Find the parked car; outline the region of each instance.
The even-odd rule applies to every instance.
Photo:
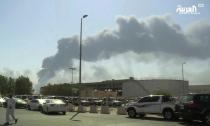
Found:
[[[16,101],[15,108],[26,108],[27,106],[27,102],[19,98],[12,98]],[[4,102],[3,106],[6,108],[7,106],[7,102]],[[4,99],[7,100],[9,98]]]
[[[30,100],[27,104],[27,109],[30,110],[42,110],[42,107],[45,102],[47,99],[33,99],[35,100]]]
[[[18,98],[23,100],[27,102],[28,102],[29,98],[30,95],[16,95],[15,98]]]
[[[80,98],[78,97],[72,97],[71,99],[71,103],[74,105],[79,105],[80,103]]]
[[[134,118],[132,117],[136,117],[137,113],[140,117],[144,117],[147,114],[154,114],[163,115],[163,117],[167,120],[171,120],[178,116],[174,112],[175,108],[175,104],[172,99],[171,97],[160,95],[150,95],[142,98],[138,101],[137,102],[133,102],[127,103],[125,107],[127,112],[128,112],[129,117]]]
[[[100,106],[103,105],[103,100],[99,98],[93,100],[93,104],[96,105]]]
[[[202,120],[202,121],[207,123],[207,125],[210,125],[210,94],[188,94],[188,95],[180,97],[175,108],[176,112],[178,112],[182,118],[186,121],[198,120]]]
[[[109,98],[104,98],[103,101],[103,105],[113,106],[116,107],[114,106],[119,106],[123,103],[115,98],[111,97]]]
[[[1,97],[0,98],[0,107],[2,107],[5,102],[5,99]]]
[[[43,105],[42,107],[42,111],[43,113],[58,112],[62,112],[65,116],[66,112],[66,105],[62,100],[58,99],[47,99]]]
[[[81,101],[80,99],[81,105],[85,106],[89,106],[90,104],[90,102],[89,101],[85,99],[81,99]]]
[[[113,99],[109,101],[109,106],[115,106],[113,107],[117,106],[121,106],[122,102],[116,99]]]
[[[26,108],[27,104],[28,103],[23,100],[18,98],[14,98],[16,102],[16,108]]]

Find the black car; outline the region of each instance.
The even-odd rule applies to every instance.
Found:
[[[180,97],[177,104],[175,108],[175,111],[178,112],[181,117],[186,121],[199,120],[203,120],[201,121],[208,123],[206,124],[210,125],[210,94],[188,94],[188,95]]]

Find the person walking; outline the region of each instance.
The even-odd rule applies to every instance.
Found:
[[[18,120],[14,115],[16,101],[13,99],[12,95],[9,95],[9,99],[7,99],[7,103],[6,114],[6,121],[5,125],[9,125],[10,119],[10,115],[13,119],[13,121],[14,119],[16,124]]]

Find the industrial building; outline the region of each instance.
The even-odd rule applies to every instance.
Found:
[[[134,80],[134,78],[130,77],[132,78],[120,80],[111,80],[99,82],[89,83],[85,83],[81,85],[92,88],[98,90],[102,90],[104,91],[109,90],[118,92],[118,95],[121,96],[128,97],[143,96],[148,95],[154,92],[154,91],[163,90],[169,91],[171,93],[175,96],[178,96],[189,93],[188,92],[189,87],[189,83],[190,82],[181,80],[163,79],[157,79],[139,80]]]
[[[128,81],[129,79],[116,80],[112,79],[114,80],[108,80],[100,82],[85,83],[82,84],[82,86],[90,87],[91,88],[104,91],[106,90],[110,90],[115,91],[122,90],[122,86],[124,82]]]
[[[210,85],[190,85],[189,88],[189,92],[192,93],[210,93]]]
[[[189,86],[189,82],[187,81],[180,80],[162,79],[152,79],[148,80],[129,80],[123,83],[122,90],[122,96],[126,97],[130,97],[141,96],[149,95],[156,91],[162,90],[170,92],[172,95],[177,96],[186,95],[189,91],[188,92]]]

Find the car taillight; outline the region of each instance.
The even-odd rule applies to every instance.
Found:
[[[195,103],[191,103],[190,102],[189,107],[193,108],[197,108],[198,106],[199,105]]]

